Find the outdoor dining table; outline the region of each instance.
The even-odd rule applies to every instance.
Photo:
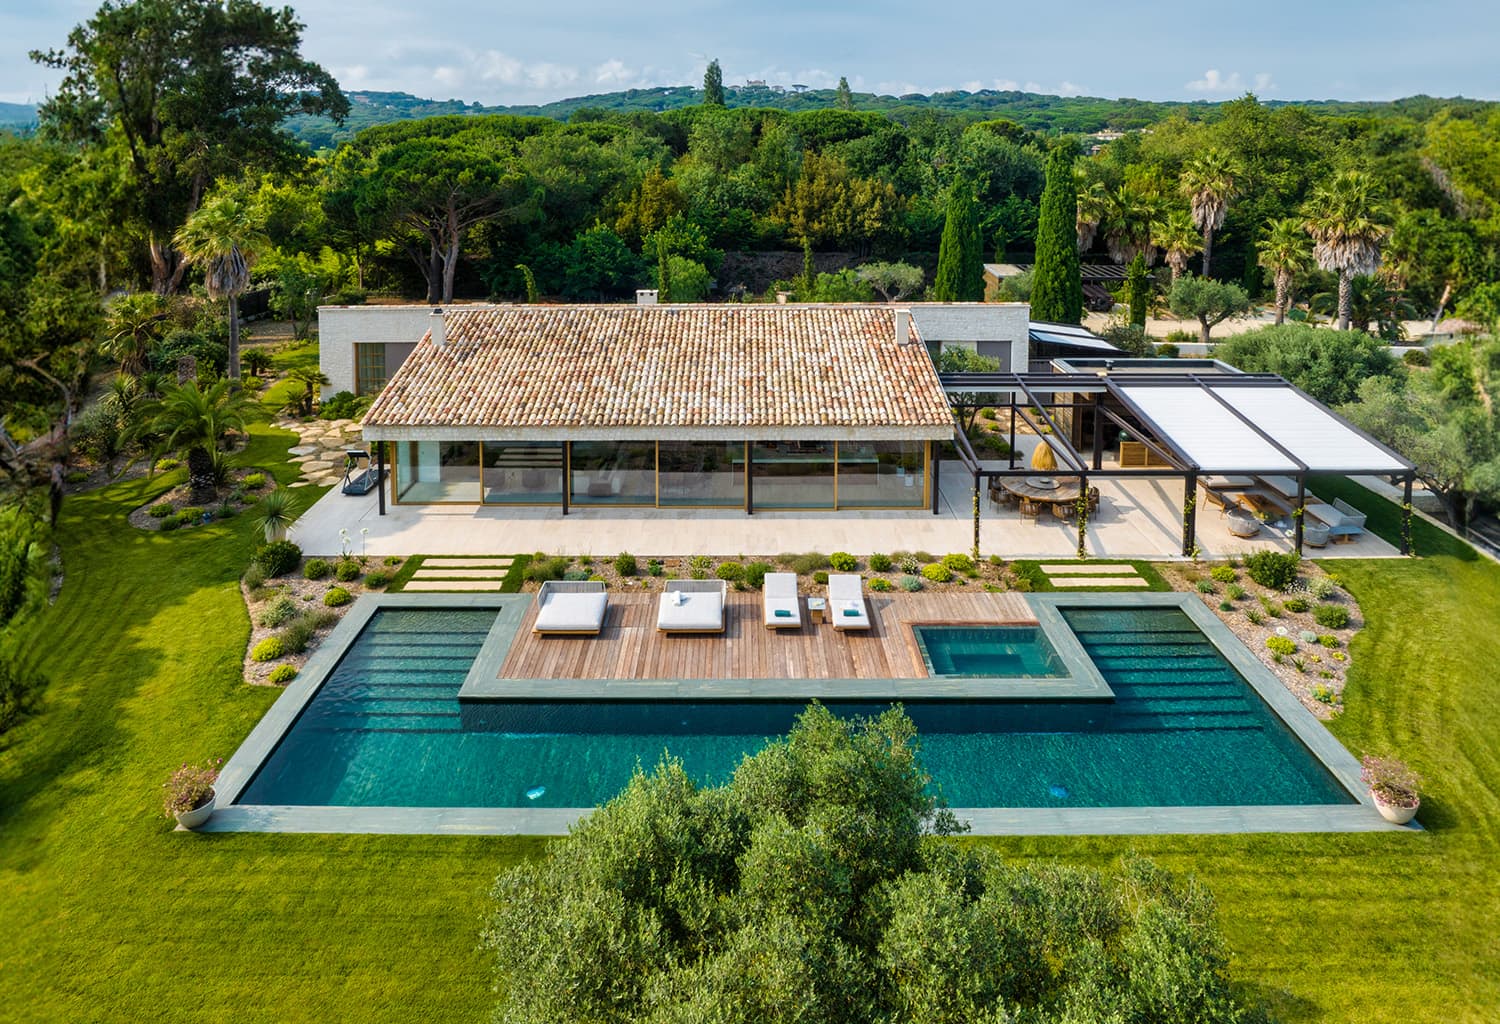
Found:
[[[1057,505],[1062,504],[1073,505],[1082,493],[1078,478],[1059,478],[1044,476],[1000,477],[1001,486],[1010,493],[1034,501]]]

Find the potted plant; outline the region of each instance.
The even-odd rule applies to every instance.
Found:
[[[1402,762],[1393,758],[1385,758],[1366,755],[1361,761],[1362,767],[1361,779],[1369,788],[1376,807],[1383,817],[1394,824],[1403,825],[1409,822],[1417,812],[1420,803],[1418,790],[1420,778]]]
[[[164,809],[167,816],[175,818],[179,824],[188,829],[194,829],[206,822],[213,813],[215,802],[214,784],[218,776],[218,766],[223,762],[221,758],[210,765],[194,765],[185,763],[175,771],[164,785]]]
[[[279,489],[268,494],[257,504],[254,520],[255,525],[261,529],[268,544],[284,540],[288,530],[296,517],[295,499],[287,490]]]

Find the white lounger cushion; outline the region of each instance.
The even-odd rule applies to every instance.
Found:
[[[714,592],[671,592],[660,595],[657,627],[664,631],[710,631],[722,629],[724,624],[722,595]],[[674,593],[681,593],[683,600],[681,604],[674,603]]]
[[[837,629],[855,628],[860,629],[870,628],[871,623],[863,596],[861,577],[851,574],[834,574],[829,577],[829,607],[832,624]]]
[[[551,593],[539,609],[533,628],[541,632],[597,632],[602,629],[607,607],[607,594],[603,591],[583,593]]]
[[[797,591],[797,578],[795,573],[769,573],[764,577],[763,590],[764,621],[766,626],[791,628],[801,626],[800,603]]]

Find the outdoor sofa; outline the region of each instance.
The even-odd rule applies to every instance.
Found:
[[[722,580],[674,580],[666,580],[664,593],[660,596],[657,623],[657,630],[668,633],[711,633],[724,632],[726,621],[727,583]]]
[[[602,629],[607,610],[607,596],[605,583],[601,581],[562,581],[550,580],[543,583],[536,596],[537,612],[532,631],[537,634],[586,635],[598,634]]]
[[[765,574],[763,585],[763,610],[765,626],[771,629],[801,627],[800,605],[796,573],[777,572]]]
[[[1329,537],[1350,539],[1363,534],[1367,516],[1337,497],[1331,506],[1321,503],[1311,503],[1306,506],[1306,515],[1327,527]]]
[[[828,581],[828,594],[829,612],[834,628],[838,630],[867,630],[871,628],[871,622],[863,596],[861,576],[853,574],[831,574]]]

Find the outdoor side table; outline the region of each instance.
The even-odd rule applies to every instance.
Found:
[[[826,598],[820,597],[808,597],[807,604],[810,620],[813,624],[821,624],[824,620],[826,608]]]

